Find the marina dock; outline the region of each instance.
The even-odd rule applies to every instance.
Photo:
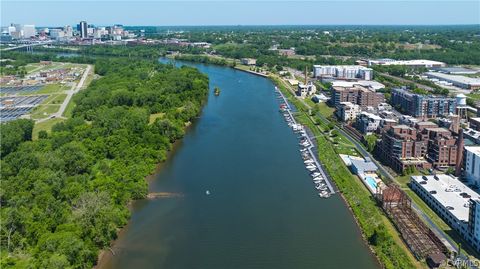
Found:
[[[313,141],[313,134],[306,131],[304,126],[297,123],[292,113],[292,107],[282,92],[275,86],[275,89],[279,96],[285,103],[280,106],[283,106],[282,111],[288,115],[285,117],[294,131],[302,133],[300,145],[304,145],[304,149],[300,149],[305,160],[305,156],[308,156],[308,160],[313,160],[315,168],[311,167],[310,171],[312,176],[315,175],[314,181],[318,184],[325,184],[326,188],[323,188],[323,191],[320,191],[319,196],[326,198],[335,193],[335,189],[333,183],[332,185],[331,180],[324,168],[322,164],[318,160],[317,155],[315,151],[316,147]],[[309,167],[307,165],[307,170]],[[307,164],[307,161],[304,162]]]

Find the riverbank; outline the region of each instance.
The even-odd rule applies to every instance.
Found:
[[[151,192],[183,193],[183,198],[156,199],[135,203],[130,225],[117,243],[116,255],[103,269],[117,268],[122,269],[143,267],[156,268],[230,268],[333,268],[337,267],[366,269],[378,268],[378,263],[365,245],[352,216],[339,198],[320,199],[311,185],[311,179],[298,152],[297,137],[279,116],[277,93],[273,90],[274,86],[268,79],[232,69],[209,65],[195,64],[195,66],[210,77],[210,84],[222,88],[222,94],[217,98],[210,99],[195,127],[183,138],[183,146],[164,165],[151,184]],[[342,255],[331,246],[341,246],[349,255],[349,259],[341,259]],[[176,65],[191,65],[185,62]]]
[[[291,89],[287,88],[286,84],[282,83],[281,78],[271,74],[270,78],[277,86],[301,112],[297,115],[297,119],[303,124],[307,126],[313,131],[317,138],[318,147],[324,149],[319,154],[319,158],[326,168],[328,172],[335,182],[340,191],[342,197],[355,218],[362,232],[364,239],[375,255],[385,268],[402,268],[425,267],[425,264],[418,262],[412,255],[399,236],[396,230],[380,209],[375,203],[367,189],[355,178],[343,164],[335,150],[325,137],[325,131],[320,128],[307,113],[308,109],[294,96]],[[381,232],[382,234],[382,240],[377,240]]]

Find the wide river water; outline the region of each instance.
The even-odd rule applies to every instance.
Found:
[[[217,85],[222,91],[219,97],[214,96],[212,91],[199,119],[195,122],[153,179],[150,186],[151,192],[172,192],[182,196],[134,202],[131,221],[114,246],[116,255],[103,260],[101,269],[120,268],[179,268],[183,269],[274,268],[380,268],[364,242],[352,216],[338,194],[326,199],[320,198],[300,156],[297,137],[287,125],[279,111],[279,105],[271,80],[225,67],[189,63],[209,75],[211,89]]]

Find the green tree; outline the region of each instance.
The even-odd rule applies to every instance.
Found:
[[[366,135],[364,138],[364,139],[366,143],[367,149],[369,152],[373,152],[375,148],[377,141],[377,137],[375,135],[371,134],[372,135]]]

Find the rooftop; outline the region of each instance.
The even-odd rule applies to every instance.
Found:
[[[440,72],[452,74],[474,74],[480,71],[472,69],[461,67],[442,67],[440,68],[435,68]]]
[[[350,158],[350,163],[351,161],[352,166],[354,166],[358,172],[359,173],[369,172],[372,171],[376,171],[378,168],[373,162],[361,159],[361,160]]]
[[[476,139],[480,139],[480,132],[473,129],[468,128],[464,131],[464,135],[467,135],[471,137]]]
[[[469,199],[480,199],[480,195],[454,177],[448,175],[440,174],[441,175],[417,176],[412,176],[411,179],[417,182],[428,192],[430,192],[432,197],[445,207],[451,207],[450,212],[459,220],[468,222],[469,208]],[[465,198],[462,196],[459,194],[464,194]]]
[[[427,130],[439,133],[440,132],[446,132],[450,133],[451,132],[447,129],[442,127],[434,127],[430,128],[426,128]]]
[[[333,88],[334,87],[338,86],[343,87],[353,87],[354,85],[358,85],[371,88],[375,90],[385,88],[385,85],[379,82],[372,80],[367,81],[367,80],[348,81],[340,80],[335,80],[331,82]]]
[[[466,145],[465,150],[471,152],[476,155],[480,156],[480,146],[467,146]]]
[[[399,129],[415,129],[411,127],[406,125],[400,124],[402,125],[397,125],[392,127],[392,128]]]
[[[371,68],[366,67],[358,65],[313,65],[314,68],[322,68],[326,67],[337,68],[353,68],[357,69],[372,70]]]
[[[356,90],[366,92],[375,92],[370,89],[363,86],[361,85],[355,84],[352,86],[332,86],[333,89],[337,91],[343,91]]]
[[[420,126],[436,126],[438,125],[433,122],[427,121],[422,121],[420,122],[415,123]]]
[[[463,76],[457,75],[453,75],[436,72],[427,72],[426,75],[429,76],[435,77],[440,79],[453,80],[461,83],[475,85],[480,85],[480,78],[474,78]]]
[[[382,118],[379,116],[372,113],[366,112],[364,111],[360,113],[362,114],[360,115],[364,115],[371,119],[377,120],[381,120]]]
[[[413,60],[403,60],[385,59],[379,59],[375,60],[371,60],[370,62],[377,63],[379,63],[387,65],[444,65],[445,63],[437,61],[427,60],[423,59]]]

